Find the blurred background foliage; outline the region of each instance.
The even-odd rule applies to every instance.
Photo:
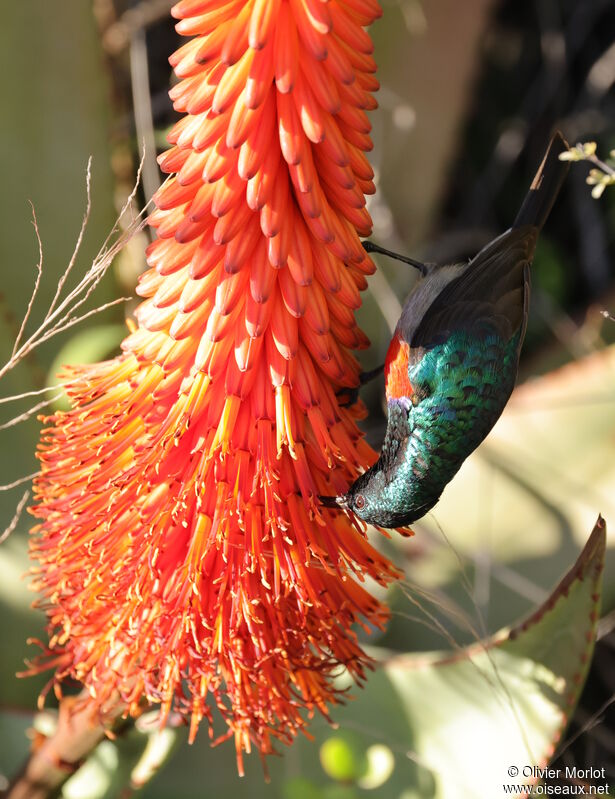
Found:
[[[495,431],[463,467],[434,512],[414,526],[415,538],[380,541],[405,572],[406,580],[388,592],[393,618],[384,636],[366,641],[395,652],[451,649],[515,621],[543,600],[582,547],[599,510],[615,526],[615,322],[600,315],[603,309],[615,310],[615,189],[596,202],[585,182],[587,165],[575,164],[541,239],[532,272],[534,292],[519,388]],[[372,27],[381,84],[378,109],[372,116],[377,195],[369,200],[376,242],[426,260],[449,261],[466,258],[510,224],[554,127],[561,127],[570,142],[596,140],[603,156],[615,147],[615,7],[610,0],[384,0],[382,18]],[[171,0],[23,0],[5,5],[0,35],[3,177],[0,248],[4,279],[0,292],[0,359],[6,361],[33,288],[38,251],[29,202],[35,207],[44,255],[43,281],[28,329],[42,318],[73,251],[85,207],[85,166],[92,155],[92,213],[74,271],[85,272],[133,186],[143,141],[146,146],[141,207],[161,180],[154,160],[175,117],[167,95],[171,77],[167,58],[180,42],[168,14]],[[317,720],[319,746],[301,745],[284,752],[270,787],[264,787],[257,757],[251,758],[246,781],[237,780],[231,743],[210,753],[203,733],[190,749],[183,742],[165,770],[142,792],[146,797],[262,796],[296,799],[372,796],[410,799],[393,753],[403,753],[409,742],[373,741],[376,750],[354,737],[351,725],[337,734]],[[18,681],[14,676],[31,650],[24,639],[44,636],[42,615],[32,610],[26,585],[28,517],[24,515],[0,548],[0,773],[11,774],[27,751],[26,731],[45,677]],[[568,734],[573,740],[564,762],[605,767],[615,783],[615,713],[606,706],[615,692],[615,637],[610,631],[615,610],[615,555],[611,541],[605,574],[603,620],[590,676]],[[124,315],[135,305],[114,308],[42,346],[2,379],[1,397],[37,390],[51,383],[61,363],[101,359],[114,353],[125,331]],[[359,314],[373,347],[361,355],[366,369],[382,362],[392,329],[415,275],[397,262],[381,261]],[[5,486],[34,472],[39,423],[32,419],[0,429],[0,530],[9,523],[28,483],[5,490]],[[148,233],[134,236],[96,292],[92,306],[133,293]],[[134,732],[96,754],[109,778],[108,797],[127,762],[136,763],[147,738]],[[385,426],[382,385],[376,381],[362,392],[369,414],[363,425],[371,443],[378,448]],[[368,683],[369,698],[355,703],[365,728],[389,700],[380,674]],[[31,398],[0,405],[0,426],[32,406]],[[169,744],[152,736],[149,750]],[[74,787],[65,796],[90,795]],[[602,707],[597,723],[587,723]]]

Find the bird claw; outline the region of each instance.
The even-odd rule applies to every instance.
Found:
[[[339,407],[345,408],[350,407],[358,402],[360,388],[367,383],[380,376],[380,375],[384,370],[384,364],[381,365],[372,370],[364,371],[359,374],[359,385],[352,388],[345,388],[335,393],[338,400]],[[340,397],[346,397],[347,399],[343,402],[339,402]]]

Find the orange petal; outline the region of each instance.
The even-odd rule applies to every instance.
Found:
[[[218,180],[226,174],[231,168],[236,166],[238,157],[237,151],[227,147],[225,139],[221,138],[212,149],[203,170],[203,181],[212,183]]]
[[[280,292],[278,292],[274,301],[274,305],[270,325],[271,334],[276,348],[285,360],[290,360],[296,356],[298,345],[298,330],[297,321],[285,308]]]
[[[277,120],[275,94],[272,88],[267,97],[260,123],[241,146],[238,162],[238,171],[243,179],[247,180],[254,176],[260,167],[265,157],[272,149],[269,145],[275,130]]]
[[[193,137],[191,143],[191,147],[195,150],[197,154],[210,154],[212,146],[214,146],[220,138],[229,123],[230,113],[218,115],[214,115],[211,110],[208,110],[205,118],[208,124],[203,124]],[[202,177],[207,164],[207,159],[204,157],[200,171],[200,176]],[[212,92],[208,98],[206,108],[209,108],[211,99]]]
[[[240,371],[244,372],[253,368],[260,357],[263,340],[262,335],[258,336],[251,336],[246,330],[242,330],[241,326],[237,325],[236,327],[234,353],[237,366]],[[253,302],[249,295],[246,299],[246,318],[248,313],[248,303]]]
[[[298,57],[299,48],[296,27],[288,2],[281,2],[276,22],[276,29],[274,46],[275,50],[275,76],[276,86],[279,92],[286,93],[291,92],[297,79],[299,62]]]
[[[264,205],[270,201],[275,183],[277,173],[282,160],[278,151],[274,148],[270,148],[267,152],[262,164],[254,176],[248,180],[248,185],[246,191],[246,201],[250,208],[255,211],[262,209]]]
[[[301,123],[304,132],[310,141],[317,143],[321,142],[325,136],[325,132],[322,117],[322,108],[317,102],[302,73],[300,73],[297,79],[292,95]]]
[[[248,270],[244,269],[237,273],[231,275],[224,273],[217,287],[215,298],[215,307],[221,315],[226,315],[230,313],[244,296],[248,281],[249,275]]]
[[[364,181],[371,181],[374,176],[373,170],[364,153],[354,146],[347,143],[347,150],[349,154],[349,165],[355,176],[356,176]]]
[[[265,302],[271,297],[277,278],[277,270],[270,264],[265,247],[265,242],[261,240],[261,244],[257,246],[250,268],[250,293],[256,303],[261,303]]]
[[[184,185],[191,183],[200,178],[208,156],[208,152],[196,152],[191,150],[187,150],[188,156],[179,170],[178,169],[177,178],[178,182]],[[174,171],[167,168],[166,162],[159,162],[163,171]],[[216,120],[220,119],[219,116]]]
[[[244,53],[248,46],[248,21],[252,12],[253,4],[252,0],[247,0],[235,18],[227,34],[221,50],[220,59],[223,64],[229,66],[237,62]]]
[[[287,262],[292,232],[289,225],[283,225],[279,232],[275,236],[268,238],[268,258],[273,267],[280,268],[284,266]]]
[[[310,55],[318,61],[324,60],[327,56],[326,35],[327,30],[321,32],[315,28],[303,0],[289,0],[289,4],[296,24],[299,36],[304,46]],[[305,56],[299,60],[304,61],[309,63],[310,58]]]
[[[324,364],[328,362],[331,358],[330,341],[329,334],[318,335],[306,322],[304,318],[299,320],[299,327],[301,340],[311,355],[319,364],[319,368],[322,369]]]
[[[273,50],[271,44],[262,49],[255,52],[251,50],[253,57],[248,79],[246,85],[246,105],[251,108],[257,108],[265,99],[272,86],[274,75]]]
[[[195,309],[208,299],[213,302],[216,287],[220,279],[222,268],[221,256],[217,254],[217,261],[212,267],[210,272],[204,276],[196,279],[192,279],[187,282],[179,302],[179,310],[187,313]],[[214,245],[210,245],[212,250],[220,250]]]
[[[226,67],[222,64],[215,64],[212,68],[197,84],[190,86],[183,99],[184,109],[179,108],[179,99],[174,104],[174,108],[179,111],[184,110],[194,115],[210,111],[213,98],[221,80],[226,71]],[[199,139],[195,149],[201,150],[211,142],[216,141],[209,129],[209,125],[201,124],[194,138]]]
[[[239,96],[235,104],[226,132],[226,142],[227,146],[234,149],[240,147],[246,140],[258,124],[261,118],[264,106],[260,105],[257,109],[249,109],[245,102],[245,89]]]
[[[335,36],[329,36],[327,43],[327,57],[323,63],[335,81],[342,84],[352,84],[355,79],[355,71],[342,46]]]
[[[257,243],[261,236],[260,227],[256,218],[253,222],[231,239],[226,246],[224,261],[224,268],[227,273],[234,273],[243,268],[252,254]]]
[[[281,385],[276,387],[275,393],[276,415],[276,429],[277,451],[279,458],[283,446],[286,445],[291,455],[295,458],[295,444],[293,432],[292,405],[290,395],[290,387],[287,385]]]
[[[267,300],[263,302],[256,302],[250,293],[246,298],[245,315],[245,324],[247,333],[250,338],[254,339],[262,337],[269,325],[274,304],[272,300]]]
[[[360,73],[375,73],[377,69],[376,63],[373,57],[370,55],[365,54],[351,48],[343,40],[339,39],[338,40],[339,45],[352,65],[352,67]]]
[[[332,18],[328,6],[328,2],[322,2],[322,0],[303,0],[306,13],[312,25],[319,33],[324,34],[330,33],[333,27]]]
[[[325,135],[324,139],[320,144],[315,145],[316,149],[321,149],[324,155],[332,160],[340,166],[347,166],[349,163],[349,156],[344,138],[341,133],[337,120],[324,114],[323,119]]]
[[[177,31],[186,35],[194,35],[212,30],[225,20],[235,15],[239,4],[238,2],[230,2],[212,10],[211,0],[202,0],[198,3],[193,0],[181,0],[173,6],[171,13],[174,18],[186,21],[176,24]],[[189,25],[190,23],[201,28],[196,30],[190,28],[186,33],[185,28],[180,29],[180,25]]]
[[[186,216],[193,222],[198,222],[202,220],[210,214],[216,189],[215,184],[206,183],[201,184],[192,202],[188,207]]]
[[[306,294],[306,304],[304,318],[314,332],[320,335],[327,333],[329,330],[329,312],[326,297],[318,282],[314,282],[311,286],[311,290]]]
[[[302,146],[297,164],[288,164],[291,179],[300,194],[306,194],[312,192],[318,185],[318,178],[314,164],[311,146],[302,138]]]
[[[306,308],[306,289],[295,282],[288,268],[284,267],[279,271],[278,278],[278,283],[283,301],[287,311],[293,316],[298,318],[304,315]]]
[[[313,262],[315,275],[318,281],[328,293],[336,293],[340,291],[342,285],[340,273],[342,268],[340,262],[330,254],[326,248],[313,249]]]
[[[176,244],[173,240],[166,239],[157,239],[147,246],[146,253],[147,263],[154,268],[161,276],[171,274],[189,263],[199,243],[197,240],[181,247]]]
[[[382,16],[382,9],[376,0],[340,0],[340,6],[345,7],[349,9],[366,20],[369,20],[363,24],[370,24],[375,20]]]
[[[312,249],[305,225],[299,216],[295,214],[293,219],[289,225],[292,230],[292,236],[290,244],[287,262],[289,271],[295,282],[302,286],[307,286],[311,285],[313,278],[313,268]]]
[[[215,189],[211,207],[211,215],[219,219],[240,203],[243,204],[242,194],[245,187],[245,183],[238,175],[236,169],[232,168],[215,185]]]
[[[253,9],[250,20],[249,33],[249,39],[250,47],[255,50],[259,50],[263,49],[269,40],[280,5],[280,0],[255,0]]]
[[[329,10],[332,20],[334,33],[345,41],[348,46],[365,54],[371,54],[374,50],[374,46],[370,36],[362,27],[354,22],[345,12],[340,6],[336,0],[330,0],[329,5]]]
[[[152,298],[154,305],[159,308],[163,308],[177,302],[189,277],[186,268],[171,275],[167,280],[163,280],[161,284],[156,291]],[[162,280],[162,276],[158,275],[155,271],[151,270],[155,276]]]
[[[254,217],[254,213],[247,204],[241,203],[231,211],[217,221],[213,233],[213,240],[220,245],[228,243],[231,240],[243,229],[248,225],[252,224]]]
[[[281,386],[288,381],[288,370],[289,362],[276,346],[270,325],[265,335],[266,355],[266,361],[268,368],[269,377],[271,384],[275,387]]]
[[[243,90],[246,84],[247,77],[250,71],[254,57],[254,52],[248,49],[234,65],[227,67],[216,89],[212,102],[212,111],[216,114],[220,114],[228,110]],[[248,92],[246,88],[245,94],[247,98]]]
[[[195,25],[196,20],[185,20],[179,23],[176,28],[179,32],[185,35],[203,34],[202,38],[199,38],[200,45],[196,54],[195,59],[199,64],[205,64],[214,60],[219,61],[219,56],[225,40],[232,26],[233,22],[231,17],[227,16],[225,20],[217,23],[214,27],[206,26],[202,26],[202,30],[198,31],[188,32],[180,28],[191,25]]]
[[[293,100],[290,95],[280,94],[277,99],[278,115],[278,124],[280,145],[284,158],[288,164],[297,164],[301,162],[304,149],[305,149],[305,139]]]
[[[189,150],[182,150],[176,146],[157,157],[157,160],[161,170],[166,173],[178,172],[190,158],[193,153]]]
[[[180,311],[174,318],[169,330],[169,334],[174,340],[179,341],[186,339],[190,336],[202,334],[203,322],[202,315],[210,314],[213,308],[213,300],[207,299],[206,301],[199,304],[199,312],[185,313]]]
[[[190,277],[196,280],[202,279],[206,275],[210,274],[215,267],[222,262],[224,255],[223,249],[214,242],[209,239],[203,238],[196,248],[190,264]]]
[[[260,211],[261,228],[265,236],[270,237],[275,235],[279,232],[284,220],[284,216],[288,202],[289,194],[288,176],[280,170],[274,186],[271,198]]]
[[[341,106],[339,94],[336,84],[329,72],[321,62],[304,59],[300,64],[302,76],[310,87],[315,96],[316,100],[323,109],[329,113],[334,114],[338,112]]]
[[[371,130],[371,124],[365,112],[358,108],[352,106],[348,104],[344,104],[338,113],[337,118],[350,127],[362,134],[368,134]]]

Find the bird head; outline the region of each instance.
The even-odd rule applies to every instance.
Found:
[[[319,500],[325,507],[351,511],[357,517],[370,524],[386,528],[404,527],[427,513],[437,500],[438,496],[421,503],[417,503],[411,492],[406,480],[387,479],[387,473],[382,469],[379,461],[363,474],[353,483],[345,494],[334,496],[320,496]]]
[[[357,479],[350,487],[347,493],[334,496],[320,496],[319,499],[322,505],[329,508],[337,508],[350,511],[363,520],[369,523],[383,526],[382,522],[386,513],[383,507],[385,480],[381,471],[373,467]]]

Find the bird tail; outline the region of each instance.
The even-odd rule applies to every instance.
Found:
[[[558,130],[552,137],[542,162],[513,224],[513,229],[529,225],[541,230],[549,214],[569,169],[569,162],[559,160],[560,154],[569,150],[569,145]]]

